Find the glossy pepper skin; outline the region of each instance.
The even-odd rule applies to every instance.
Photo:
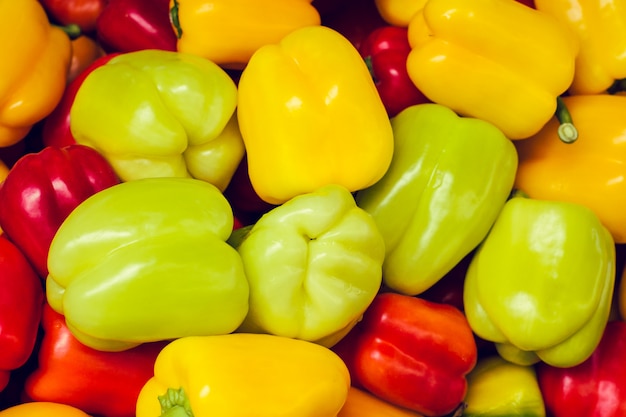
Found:
[[[161,50],[143,50],[118,55],[94,70],[86,77],[78,89],[70,110],[70,130],[77,142],[93,147],[105,156],[123,181],[148,177],[194,177],[211,183],[222,190],[226,188],[244,153],[244,144],[238,129],[235,111],[237,103],[237,86],[225,71],[209,60],[193,55]]]
[[[408,29],[394,26],[384,26],[375,29],[368,35],[360,46],[359,51],[367,63],[381,98],[390,118],[394,117],[402,110],[414,104],[424,103],[429,101],[415,86],[409,77],[406,66],[406,61],[411,49],[408,40]]]
[[[4,390],[9,381],[11,371],[19,368],[24,365],[33,351],[36,341],[44,298],[44,294],[40,280],[26,258],[17,247],[2,234],[0,234],[0,391]]]
[[[566,26],[549,15],[512,0],[481,0],[469,2],[461,0],[429,0],[409,23],[409,39],[412,49],[407,61],[408,72],[415,85],[432,101],[449,107],[459,114],[479,118],[494,124],[510,139],[524,139],[538,132],[556,111],[557,97],[567,90],[573,78],[578,42]]]
[[[381,16],[388,24],[399,27],[408,27],[410,22],[415,14],[421,10],[427,2],[427,0],[375,0],[376,7]]]
[[[0,38],[14,40],[9,42],[3,42],[0,51],[1,56],[10,57],[10,65],[3,65],[0,80],[0,147],[10,146],[22,140],[30,131],[33,125],[40,121],[52,111],[60,100],[64,91],[71,54],[71,39],[59,28],[51,25],[42,5],[36,0],[23,0],[18,2],[14,1],[0,1]]]
[[[601,341],[590,357],[584,362],[574,367],[564,368],[553,367],[546,364],[539,364],[537,371],[540,386],[543,393],[547,408],[553,417],[586,417],[591,416],[614,417],[626,415],[626,381],[625,377],[626,363],[623,359],[623,353],[626,348],[626,323],[622,321],[611,321],[606,326]]]
[[[25,255],[40,277],[44,278],[48,275],[47,262],[50,244],[58,228],[72,210],[88,197],[104,189],[119,183],[119,179],[108,162],[94,149],[81,145],[75,144],[64,147],[46,147],[39,152],[26,154],[14,164],[0,188],[0,226],[5,233]]]
[[[216,1],[200,0],[170,0],[170,19],[177,38],[177,50],[203,57],[223,67],[242,69],[248,62],[253,53],[262,46],[279,42],[284,36],[297,29],[303,27],[320,25],[321,19],[318,10],[311,5],[311,0],[220,0]]]
[[[395,152],[390,167],[381,180],[369,188],[356,192],[356,203],[373,217],[385,240],[386,253],[383,268],[383,280],[386,286],[404,294],[417,295],[427,290],[445,275],[485,237],[512,189],[517,163],[517,157],[513,143],[495,126],[482,120],[458,116],[447,107],[432,103],[413,105],[404,110],[391,120],[393,130]]]
[[[575,366],[588,358],[598,344],[609,316],[615,280],[615,246],[610,234],[591,210],[579,204],[514,196],[505,205],[489,233],[471,260],[464,283],[464,311],[473,330],[479,337],[494,342],[501,356],[511,362],[526,365],[542,361],[557,367]]]
[[[262,199],[272,204],[280,204],[297,195],[309,192],[328,184],[339,184],[352,192],[370,186],[381,178],[388,168],[393,152],[393,135],[387,113],[365,63],[355,47],[337,31],[321,26],[312,26],[293,31],[276,44],[267,45],[257,50],[242,73],[239,83],[238,119],[247,154],[250,179],[255,190]]]
[[[580,44],[580,49],[576,59],[576,64],[574,78],[569,90],[572,95],[587,94],[598,94],[606,92],[614,82],[626,78],[626,0],[577,0],[573,1],[565,0],[535,0],[536,9],[551,15],[568,26],[576,36]]]
[[[626,153],[626,144],[623,140],[624,123],[623,115],[626,110],[626,96],[602,94],[567,96],[562,99],[570,114],[579,136],[573,143],[565,143],[558,138],[559,121],[554,116],[540,132],[526,140],[515,143],[519,156],[519,164],[514,185],[533,198],[567,201],[584,205],[592,209],[611,233],[616,243],[626,243],[626,180],[623,176],[623,157]]]
[[[250,287],[249,312],[239,331],[268,333],[331,345],[354,325],[374,298],[380,287],[385,244],[371,216],[357,206],[351,193],[339,185],[328,185],[313,192],[297,196],[263,215],[238,242],[233,242],[242,260]]]
[[[475,366],[477,359],[477,349],[472,332],[462,312],[449,305],[431,302],[420,298],[389,292],[383,292],[377,295],[359,323],[333,348],[346,363],[351,373],[353,384],[364,389],[382,399],[396,405],[429,416],[441,416],[452,412],[460,406],[467,390],[466,376]]]
[[[91,34],[95,32],[97,19],[106,6],[108,0],[38,0],[42,5],[53,21],[65,25],[75,24],[79,26],[82,33],[86,33]]]
[[[383,400],[372,394],[364,390],[351,386],[346,401],[342,407],[337,417],[424,417],[420,414],[412,411],[395,405]]]
[[[169,0],[108,0],[96,21],[96,37],[105,50],[109,52],[131,52],[146,49],[154,49],[172,51],[176,51],[177,40],[169,19]]]
[[[468,375],[468,391],[464,401],[467,405],[463,413],[464,417],[498,417],[507,416],[512,417],[516,416],[523,417],[546,417],[546,409],[534,366],[513,364],[496,355],[481,358],[474,369]]]
[[[137,402],[137,417],[192,415],[196,417],[241,417],[253,415],[257,417],[291,416],[296,417],[335,417],[346,399],[350,385],[350,378],[347,368],[340,358],[330,350],[314,343],[272,335],[236,333],[227,335],[181,338],[172,342],[161,351],[155,363],[154,376],[144,385]]]
[[[134,417],[136,401],[143,385],[152,377],[154,363],[158,354],[167,342],[147,343],[122,352],[104,352],[89,348],[78,341],[67,327],[64,317],[45,303],[41,322],[44,333],[38,353],[37,367],[27,376],[24,386],[24,392],[29,401],[43,401],[67,404],[89,413],[104,417]]]
[[[46,283],[47,300],[55,311],[64,315],[69,328],[78,340],[92,348],[107,351],[122,351],[143,343],[171,339],[184,336],[230,333],[240,325],[248,310],[248,287],[241,259],[235,250],[225,242],[233,228],[233,214],[227,201],[216,187],[204,181],[187,178],[150,178],[122,183],[97,193],[80,204],[66,219],[58,230],[51,244],[48,259],[49,274]]]
[[[28,402],[16,405],[0,411],[0,417],[91,417],[80,409],[66,404],[50,402]]]

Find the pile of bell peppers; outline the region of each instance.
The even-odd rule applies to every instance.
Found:
[[[0,233],[0,417],[211,417],[459,417],[463,416],[616,417],[626,415],[626,185],[626,0],[19,0],[0,0],[0,51],[12,59],[0,62]]]

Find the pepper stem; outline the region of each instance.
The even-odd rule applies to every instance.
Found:
[[[65,26],[57,25],[52,25],[60,29],[72,40],[76,39],[82,35],[82,31],[79,25],[74,23],[70,23],[72,24],[64,25]]]
[[[557,107],[555,115],[560,124],[557,130],[557,133],[561,141],[567,144],[573,143],[577,140],[578,136],[578,132],[572,121],[571,115],[564,102],[560,95],[557,99]]]
[[[181,27],[179,19],[179,4],[178,0],[173,0],[173,4],[170,10],[170,21],[174,28],[175,29],[177,38],[179,39],[182,37],[183,33],[182,27]]]
[[[194,417],[189,400],[182,387],[178,389],[168,388],[165,394],[158,397],[161,407],[161,413],[160,417]]]

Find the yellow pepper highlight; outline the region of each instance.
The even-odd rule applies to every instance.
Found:
[[[180,338],[173,341],[162,350],[156,359],[154,375],[142,388],[137,401],[136,417],[150,417],[188,415],[196,417],[335,417],[345,402],[350,388],[349,372],[343,361],[330,349],[314,343],[296,339],[264,334],[234,333],[225,335]]]
[[[4,61],[0,71],[0,147],[7,147],[18,142],[28,134],[34,124],[46,117],[56,106],[60,100],[65,89],[71,56],[71,40],[60,28],[52,27],[43,8],[37,0],[21,0],[17,1],[3,0],[0,4],[0,38],[5,40],[0,47],[0,55]]]
[[[580,42],[580,50],[576,60],[576,68],[573,82],[569,90],[573,94],[591,94],[604,92],[612,85],[614,81],[626,78],[626,0],[535,0],[535,8],[553,16],[566,24],[576,35]]]
[[[483,119],[495,125],[511,139],[524,139],[539,131],[555,112],[558,96],[567,90],[573,79],[578,43],[575,37],[565,25],[546,13],[528,7],[516,1],[506,0],[429,0],[411,21],[408,28],[411,51],[407,59],[407,70],[414,84],[433,102],[447,106],[461,115]]]
[[[237,116],[247,154],[250,179],[255,190],[262,199],[273,204],[283,203],[294,196],[314,191],[325,184],[340,184],[352,192],[368,187],[378,181],[388,169],[393,154],[394,140],[390,121],[365,62],[350,41],[338,32],[324,26],[312,26],[293,31],[278,43],[262,47],[252,57],[240,77]]]
[[[255,51],[263,45],[275,43],[292,31],[300,27],[320,25],[321,19],[317,9],[311,5],[312,0],[220,0],[216,1],[200,0],[170,0],[172,24],[178,36],[177,51],[202,56],[222,66],[232,68],[243,68]]]
[[[379,13],[384,20],[391,25],[403,27],[408,27],[409,24],[414,15],[423,7],[427,0],[375,0],[376,7]]]

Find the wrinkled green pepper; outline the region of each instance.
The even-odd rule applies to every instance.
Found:
[[[95,194],[80,204],[61,225],[53,239],[48,256],[49,274],[46,281],[46,296],[53,310],[64,315],[69,329],[84,344],[97,350],[116,351],[128,349],[142,343],[186,336],[230,333],[240,325],[248,311],[248,287],[241,259],[236,251],[226,242],[233,229],[233,215],[227,200],[216,187],[204,181],[188,178],[150,178],[121,183]]]
[[[209,60],[193,55],[161,50],[143,50],[117,55],[90,73],[80,85],[70,111],[70,130],[77,142],[97,149],[109,162],[123,181],[151,177],[191,177],[207,181],[224,191],[244,155],[244,147],[235,113],[237,102],[237,86],[224,70]]]
[[[552,366],[569,367],[579,364],[589,357],[598,344],[609,317],[615,278],[616,251],[612,236],[591,210],[582,205],[557,201],[531,199],[524,196],[514,195],[505,205],[493,227],[470,261],[464,284],[464,307],[470,326],[479,337],[494,342],[500,355],[511,362],[526,365],[542,361]]]
[[[395,291],[410,295],[420,294],[432,286],[448,272],[484,238],[511,191],[517,166],[517,153],[511,141],[496,127],[480,119],[460,117],[447,107],[437,104],[427,103],[408,107],[391,120],[394,135],[395,149],[390,168],[379,182],[356,194],[357,205],[372,215],[385,240],[386,252],[383,268],[383,282]]]
[[[266,213],[247,231],[242,229],[240,237],[235,231],[231,240],[241,256],[250,288],[249,311],[240,331],[267,333],[306,340],[329,346],[334,344],[354,326],[380,289],[384,248],[384,242],[371,216],[357,206],[351,193],[343,186],[327,185],[313,192],[299,195]]]

